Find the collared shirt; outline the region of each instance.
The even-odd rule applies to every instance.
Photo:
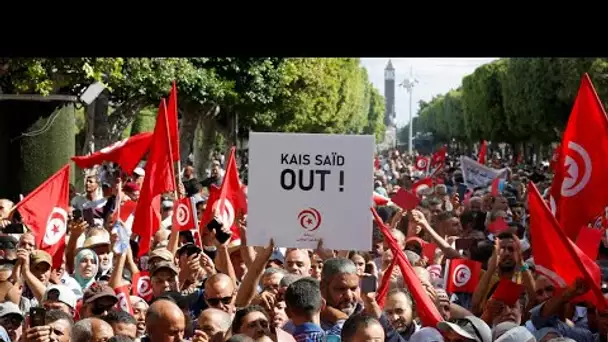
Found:
[[[294,338],[297,342],[325,342],[327,334],[321,327],[316,324],[309,322],[296,326],[295,326],[292,334]]]
[[[578,327],[571,327],[559,319],[558,315],[553,315],[547,318],[542,318],[541,313],[544,303],[543,303],[530,310],[531,315],[530,319],[535,328],[539,330],[546,327],[550,327],[555,329],[565,337],[568,337],[578,342],[600,342],[599,334],[593,334],[590,330]]]

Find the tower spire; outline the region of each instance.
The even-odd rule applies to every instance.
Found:
[[[386,67],[386,70],[394,70],[394,68],[392,64],[392,60],[390,58]]]

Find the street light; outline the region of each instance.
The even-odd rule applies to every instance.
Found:
[[[419,83],[419,81],[413,77],[413,72],[411,67],[410,70],[410,77],[402,82],[399,86],[405,88],[407,93],[409,94],[409,134],[409,138],[408,151],[410,155],[412,154],[413,144],[413,115],[412,98],[413,98],[412,94],[415,84]]]

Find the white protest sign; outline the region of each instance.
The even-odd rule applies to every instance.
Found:
[[[373,160],[375,140],[372,135],[345,135],[266,133],[249,133],[249,147],[247,241],[250,245],[266,246],[272,236],[276,246],[294,248],[316,248],[320,238],[326,248],[345,250],[372,250],[372,217],[371,212],[373,185]]]
[[[485,166],[470,158],[465,156],[461,156],[460,162],[464,181],[469,188],[473,188],[485,186],[489,186],[494,179],[498,177],[506,180],[507,173],[507,169],[505,168],[497,170]]]

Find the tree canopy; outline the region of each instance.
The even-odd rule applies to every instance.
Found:
[[[564,130],[584,72],[589,74],[604,105],[608,104],[608,59],[600,58],[503,58],[478,67],[473,73],[464,77],[460,87],[445,94],[438,95],[427,103],[422,101],[418,113],[418,122],[414,126],[415,131],[432,133],[438,142],[448,142],[454,139],[464,142],[476,142],[482,140],[511,143],[524,142],[533,142],[548,143],[559,141],[560,132]]]

